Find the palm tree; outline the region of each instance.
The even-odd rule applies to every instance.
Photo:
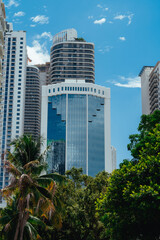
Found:
[[[64,178],[57,174],[52,174],[44,175],[47,166],[44,160],[46,152],[40,155],[40,148],[42,143],[41,139],[34,141],[31,136],[24,135],[18,139],[14,140],[11,144],[14,149],[12,153],[8,151],[8,159],[5,164],[6,169],[11,175],[10,180],[10,184],[1,191],[3,196],[8,202],[12,202],[13,196],[15,196],[17,200],[17,208],[18,214],[16,227],[14,236],[14,240],[20,239],[20,240],[24,239],[24,233],[25,227],[29,225],[29,220],[32,214],[40,214],[43,210],[43,217],[49,219],[52,217],[55,211],[55,207],[53,203],[56,187],[55,179],[60,179]]]
[[[15,231],[15,226],[16,226],[18,222],[18,218],[17,199],[15,198],[14,197],[10,205],[7,205],[7,207],[1,210],[0,223],[2,227],[0,236],[2,237],[0,239],[10,239],[10,240],[14,239]],[[26,240],[35,240],[39,237],[40,239],[40,237],[37,230],[39,226],[40,227],[44,229],[46,227],[44,223],[39,218],[34,216],[30,214],[29,218],[24,229],[24,235],[23,239]]]

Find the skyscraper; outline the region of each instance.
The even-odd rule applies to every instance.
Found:
[[[10,143],[13,139],[22,135],[24,131],[24,108],[25,94],[26,72],[27,55],[26,52],[26,31],[13,31],[12,24],[7,24],[7,31],[5,35],[5,48],[3,64],[3,68],[4,84],[2,90],[2,94],[4,99],[3,112],[3,124],[2,141],[0,155],[1,157],[0,162],[1,160],[0,189],[8,185],[9,177],[8,173],[3,167],[6,156],[5,154],[6,150],[11,151]],[[2,207],[4,203],[2,199],[0,199],[0,204]]]
[[[62,174],[67,170],[71,169],[73,166],[78,168],[82,167],[85,174],[94,176],[99,172],[103,170],[110,172],[112,171],[111,149],[110,130],[110,89],[89,83],[85,83],[85,81],[80,80],[72,83],[67,82],[49,85],[42,87],[42,101],[41,124],[41,134],[46,140],[44,144],[44,150],[48,144],[50,148],[47,159],[49,167],[49,172],[53,172],[56,171]]]
[[[141,78],[141,84],[142,102],[142,114],[146,114],[145,115],[153,113],[155,110],[160,109],[160,62],[157,62],[157,63],[154,68],[154,66],[144,66],[141,71],[139,75]]]
[[[6,27],[5,19],[6,15],[5,14],[5,7],[3,2],[2,4],[2,0],[0,0],[0,153],[1,151],[2,139],[2,135],[3,127],[2,129],[3,119],[3,109],[4,99],[2,91],[4,86],[3,76],[2,75],[2,62],[4,51],[4,34]]]
[[[79,38],[77,37],[77,33],[75,29],[69,29],[61,32],[57,34],[53,37],[53,45],[51,48],[51,65],[50,69],[51,71],[50,75],[52,83],[56,83],[63,82],[67,79],[85,79],[86,82],[90,83],[94,83],[95,81],[95,77],[94,54],[94,44],[92,43],[86,42],[83,38]]]
[[[34,139],[37,139],[40,135],[40,83],[39,70],[37,67],[33,66],[27,66],[26,78],[26,82],[25,101],[25,105],[24,124],[24,133],[32,135]]]
[[[71,169],[73,166],[78,168],[82,167],[85,174],[94,176],[99,172],[103,170],[110,172],[112,171],[111,148],[110,123],[110,89],[103,87],[94,84],[94,44],[86,42],[81,38],[77,38],[77,32],[73,29],[68,29],[56,34],[53,38],[53,45],[51,49],[51,60],[50,64],[51,72],[50,76],[52,84],[47,86],[42,87],[41,129],[41,134],[46,140],[44,144],[44,150],[48,144],[51,150],[48,153],[47,160],[49,167],[49,172],[53,172],[56,171],[62,174],[67,170]]]

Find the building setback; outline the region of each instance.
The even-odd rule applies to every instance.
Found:
[[[7,172],[3,168],[6,156],[5,154],[6,150],[12,151],[10,144],[12,140],[19,137],[19,136],[23,135],[24,131],[24,107],[25,95],[26,73],[26,65],[27,61],[26,46],[26,32],[22,31],[13,31],[12,24],[7,24],[7,28],[8,30],[5,35],[5,48],[3,64],[4,86],[3,85],[2,93],[4,97],[3,114],[3,125],[2,140],[0,156],[1,165],[0,184],[0,189],[8,185],[9,181],[9,176]],[[0,205],[2,206],[6,203],[0,198]]]
[[[94,53],[94,44],[92,43],[87,42],[83,39],[81,38],[77,38],[77,31],[74,29],[69,29],[61,32],[57,34],[53,37],[53,45],[51,48],[51,56],[50,54],[51,62],[50,71],[51,82],[53,83],[57,83],[64,82],[66,78],[67,79],[85,79],[85,82],[92,83],[96,82],[95,81],[95,76]]]
[[[24,133],[27,134],[32,135],[34,139],[37,139],[40,135],[40,83],[39,70],[37,67],[33,66],[27,66],[26,78],[26,82],[25,101],[25,106],[24,125]]]

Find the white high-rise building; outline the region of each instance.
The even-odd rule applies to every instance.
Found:
[[[141,71],[139,75],[141,78],[141,84],[142,102],[142,114],[149,115],[147,114],[151,114],[156,110],[160,110],[160,62],[159,60],[155,66],[144,66]]]
[[[1,153],[2,137],[2,133],[3,127],[2,129],[3,117],[3,106],[4,100],[2,91],[3,89],[4,83],[2,73],[2,62],[4,51],[4,33],[6,28],[5,19],[6,15],[5,14],[5,7],[3,2],[2,4],[2,0],[0,0],[0,151]]]
[[[151,113],[150,108],[150,98],[149,83],[150,75],[154,67],[150,66],[144,66],[141,71],[139,75],[141,78],[141,91],[142,107],[142,114],[143,114],[147,115]]]
[[[117,163],[116,156],[116,148],[112,146],[111,147],[111,152],[112,166],[112,171],[116,169],[117,167],[116,168]]]
[[[25,97],[26,75],[27,54],[26,51],[26,31],[13,31],[12,24],[7,24],[7,28],[8,30],[5,35],[5,50],[4,55],[3,66],[4,84],[2,92],[4,100],[3,109],[3,122],[2,141],[0,154],[1,158],[0,179],[0,189],[8,185],[9,181],[9,176],[3,167],[6,156],[6,150],[11,151],[10,144],[13,139],[17,138],[23,134],[24,130],[24,115]],[[3,199],[1,197],[0,202],[0,206],[4,205]]]

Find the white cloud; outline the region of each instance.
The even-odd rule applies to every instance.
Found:
[[[93,16],[88,16],[88,19],[93,19]]]
[[[122,20],[126,18],[128,18],[128,25],[130,25],[132,21],[133,16],[135,15],[133,14],[125,15],[119,14],[121,15],[117,15],[113,18],[116,20]]]
[[[44,24],[48,24],[49,22],[49,17],[48,17],[44,15],[38,15],[35,17],[31,17],[31,20],[35,23]]]
[[[124,37],[119,37],[119,40],[124,41],[126,41],[126,38]]]
[[[21,11],[20,11],[16,13],[15,12],[14,17],[20,17],[25,16],[25,13]]]
[[[34,40],[32,44],[32,46],[27,46],[27,50],[28,56],[32,61],[30,64],[30,65],[39,64],[44,64],[45,62],[49,62],[50,60],[50,56],[46,47],[45,44],[41,45],[37,40]]]
[[[108,11],[110,9],[108,8],[104,8],[105,11]]]
[[[30,27],[36,27],[36,25],[35,24],[31,24]]]
[[[104,54],[105,53],[110,51],[113,47],[111,46],[106,46],[103,48],[101,48],[98,50],[99,52]]]
[[[128,25],[130,25],[132,21],[132,19],[134,15],[135,14],[130,14],[129,16],[128,14],[128,18],[129,22],[128,20]]]
[[[5,6],[8,8],[13,7],[11,6],[18,7],[19,5],[19,3],[15,0],[9,0],[7,5]]]
[[[104,8],[99,4],[96,6],[99,8]]]
[[[95,24],[100,24],[100,25],[106,22],[106,18],[103,18],[99,20],[95,20],[94,23]]]
[[[40,35],[37,35],[38,40],[39,39],[44,38],[49,38],[50,41],[52,41],[53,37],[51,33],[49,32],[44,32]]]
[[[118,20],[122,20],[127,17],[126,16],[126,15],[118,15],[114,17],[114,19]]]
[[[141,88],[141,82],[140,77],[136,76],[137,77],[129,77],[119,76],[119,81],[108,81],[114,84],[115,86],[129,88]]]

